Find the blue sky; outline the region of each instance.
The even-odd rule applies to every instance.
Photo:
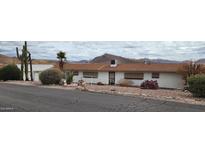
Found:
[[[108,53],[126,57],[129,58],[151,58],[155,59],[160,58],[160,59],[181,60],[188,60],[192,59],[194,60],[202,58],[205,58],[205,42],[188,42],[176,41],[178,42],[166,41],[125,41],[121,42],[117,41],[86,41],[88,42],[81,41],[74,41],[76,42],[68,41],[56,41],[50,42],[52,41],[28,41],[28,48],[31,53],[33,58],[38,59],[56,59],[56,53],[60,50],[66,52],[68,59],[73,61],[82,60],[88,60],[101,55],[105,53]],[[12,56],[16,56],[15,47],[21,48],[24,42],[18,41],[20,42],[12,41],[0,41],[0,54]]]

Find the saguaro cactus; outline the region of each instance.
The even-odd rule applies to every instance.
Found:
[[[30,65],[30,76],[32,82],[33,80],[33,73],[32,64],[31,53],[29,51],[29,60],[28,58]]]
[[[24,78],[23,77],[25,72],[25,80],[28,81],[29,81],[28,74],[28,62],[30,65],[30,77],[32,82],[33,80],[32,67],[32,63],[31,54],[27,49],[27,43],[26,40],[23,46],[22,53],[23,54],[19,55],[19,51],[17,47],[16,48],[17,58],[21,61],[21,65],[22,79],[23,80]]]
[[[16,48],[17,57],[21,62],[21,80],[23,80],[24,70],[23,64],[23,60],[22,55],[19,55],[19,51],[17,46]]]

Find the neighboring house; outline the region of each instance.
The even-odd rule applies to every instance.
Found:
[[[108,64],[90,64],[92,63],[86,64],[65,64],[64,66],[64,70],[68,72],[72,71],[74,75],[73,81],[78,82],[79,80],[83,80],[88,83],[92,83],[95,84],[99,82],[103,83],[104,84],[119,84],[122,79],[134,81],[132,86],[140,86],[141,83],[146,80],[157,80],[160,88],[166,88],[183,89],[184,85],[184,82],[181,75],[179,74],[178,73],[179,68],[182,67],[182,64],[138,64],[140,63],[134,64],[116,64],[116,62],[112,60],[110,65]]]
[[[34,82],[35,81],[39,81],[39,74],[43,71],[47,69],[49,69],[53,67],[53,65],[49,64],[34,64],[32,65],[33,77]],[[28,76],[30,81],[30,67],[28,67],[28,73],[29,75]],[[20,70],[21,69],[21,65],[19,64],[17,64],[17,66]],[[24,74],[24,80],[25,78],[25,72]]]

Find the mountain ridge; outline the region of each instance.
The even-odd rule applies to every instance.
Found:
[[[188,62],[189,60],[184,61],[180,61],[164,59],[154,59],[142,58],[138,59],[128,58],[116,55],[106,53],[104,54],[96,57],[90,60],[71,61],[69,62],[71,63],[103,63],[110,64],[110,61],[114,59],[118,61],[116,62],[120,64],[139,63],[157,63],[164,64],[162,63],[168,64]],[[21,62],[15,57],[12,57],[0,54],[0,64],[4,64],[19,63]],[[39,59],[33,59],[33,64],[56,64],[57,62],[57,60],[53,60]],[[197,59],[196,63],[201,64],[205,64],[205,58],[202,58],[198,60]]]

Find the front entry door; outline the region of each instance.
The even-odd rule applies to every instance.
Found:
[[[109,72],[109,83],[110,85],[114,85],[115,83],[115,72]]]

